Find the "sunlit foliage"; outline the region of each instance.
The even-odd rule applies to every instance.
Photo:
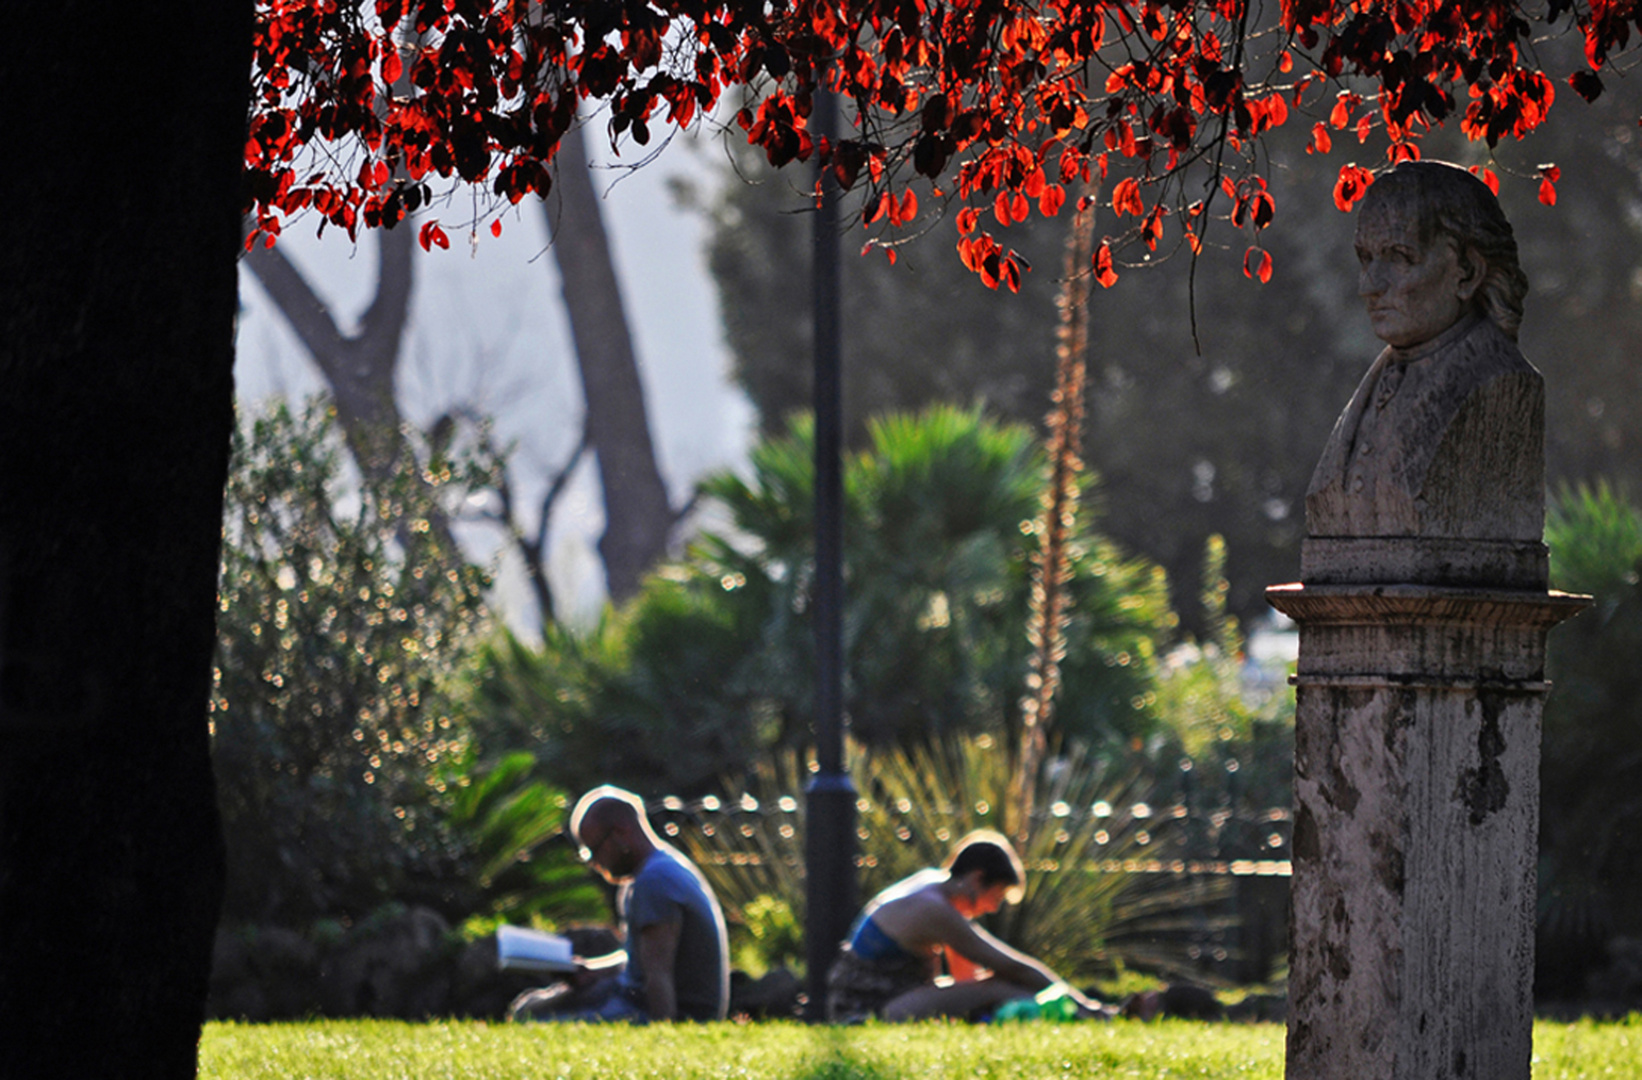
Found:
[[[483,599],[488,575],[442,546],[427,523],[435,500],[461,487],[457,466],[435,456],[420,479],[402,476],[390,492],[363,490],[350,480],[331,412],[317,401],[297,415],[282,404],[240,426],[227,494],[212,708],[213,748],[230,858],[229,914],[270,920],[364,911],[388,899],[447,901],[456,853],[438,819],[442,764],[466,743],[466,726],[451,709],[445,692],[487,620]]]
[[[255,45],[253,107],[246,152],[247,210],[270,241],[287,215],[309,211],[352,234],[361,226],[394,225],[436,199],[435,181],[485,186],[500,205],[550,191],[550,162],[583,101],[605,104],[610,139],[646,147],[667,126],[688,127],[717,110],[776,165],[819,159],[843,187],[868,189],[864,221],[886,245],[922,221],[917,177],[930,203],[956,199],[959,258],[991,287],[1018,288],[1027,262],[992,232],[1034,215],[1053,216],[1097,185],[1113,219],[1088,268],[1106,285],[1118,272],[1113,240],[1147,250],[1200,247],[1211,220],[1244,237],[1243,273],[1265,281],[1273,263],[1259,236],[1277,214],[1259,150],[1262,134],[1291,122],[1310,128],[1312,153],[1383,130],[1393,161],[1418,156],[1421,133],[1448,120],[1487,146],[1529,135],[1545,121],[1555,98],[1554,78],[1542,70],[1532,39],[1551,30],[1583,35],[1583,57],[1556,75],[1589,101],[1600,96],[1611,60],[1630,46],[1631,7],[1559,0],[1528,8],[1512,2],[1295,0],[1267,9],[1246,0],[1029,0],[1011,3],[797,0],[752,5],[726,0],[660,0],[644,4],[261,0]],[[832,138],[812,130],[816,94],[828,90],[848,101],[854,130]],[[1349,208],[1374,179],[1368,167],[1349,161],[1339,168],[1335,201]],[[419,227],[423,247],[450,246],[447,229],[432,216]],[[1558,167],[1546,163],[1536,175],[1542,201],[1554,202]],[[501,215],[484,210],[457,227],[501,229]]]

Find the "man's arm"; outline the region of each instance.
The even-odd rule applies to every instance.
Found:
[[[672,1020],[677,1018],[677,1004],[674,969],[682,923],[679,919],[648,924],[638,931],[638,954],[644,977],[644,989],[647,1015],[653,1020]]]

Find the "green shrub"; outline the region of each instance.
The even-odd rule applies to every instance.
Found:
[[[487,746],[540,746],[546,774],[572,790],[611,780],[648,794],[701,794],[772,748],[804,746],[810,738],[814,693],[813,628],[809,616],[813,571],[813,427],[800,417],[783,438],[767,440],[752,450],[750,478],[724,473],[703,482],[702,495],[728,522],[702,531],[678,562],[661,568],[630,605],[585,634],[552,629],[538,652],[506,639],[491,648],[478,689]],[[872,425],[872,447],[849,458],[845,467],[845,706],[854,735],[870,745],[913,744],[965,732],[1014,730],[1026,668],[1030,533],[1043,481],[1043,459],[1029,429],[988,422],[979,412],[937,407],[917,416],[889,416]],[[1149,736],[1157,727],[1150,681],[1159,644],[1175,626],[1161,569],[1123,556],[1080,517],[1072,544],[1071,609],[1057,726],[1068,738],[1115,748]]]
[[[468,733],[448,694],[487,619],[483,599],[487,576],[444,545],[430,524],[447,495],[462,491],[461,464],[433,457],[422,477],[399,477],[388,491],[361,490],[346,477],[341,443],[330,409],[315,401],[299,415],[280,404],[237,430],[225,511],[212,710],[213,749],[229,856],[226,917],[300,925],[322,915],[360,916],[389,901],[429,903],[449,913],[467,903],[461,857],[439,809],[442,762],[463,750]]]
[[[1183,641],[1161,659],[1156,682],[1157,710],[1163,737],[1147,748],[1157,785],[1199,809],[1221,807],[1259,811],[1292,806],[1294,696],[1289,687],[1251,688],[1244,679],[1245,642],[1237,621],[1227,610],[1226,549],[1220,536],[1212,536],[1205,549],[1201,621],[1207,632],[1201,641]]]
[[[510,753],[488,768],[476,767],[471,749],[452,762],[445,773],[444,819],[468,858],[479,894],[475,908],[493,922],[548,923],[580,919],[599,920],[606,914],[603,892],[593,881],[565,833],[570,803],[565,793],[533,778],[536,760],[526,752]]]

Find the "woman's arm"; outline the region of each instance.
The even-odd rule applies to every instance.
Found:
[[[976,966],[991,970],[994,976],[1035,991],[1060,981],[1053,971],[1034,958],[1013,948],[949,908],[940,918],[940,940],[944,948]]]
[[[949,908],[951,920],[942,919],[942,944],[950,952],[977,966],[990,969],[994,977],[1037,992],[1051,985],[1064,985],[1068,995],[1084,1009],[1097,1013],[1102,1011],[1098,1003],[1082,994],[1040,961],[1008,945]]]

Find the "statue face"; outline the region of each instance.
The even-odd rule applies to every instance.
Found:
[[[1432,339],[1456,323],[1466,311],[1481,279],[1474,251],[1463,259],[1451,237],[1439,236],[1428,247],[1420,243],[1413,214],[1389,201],[1364,208],[1356,233],[1356,249],[1360,262],[1359,295],[1363,297],[1376,336],[1394,347],[1410,347]]]

